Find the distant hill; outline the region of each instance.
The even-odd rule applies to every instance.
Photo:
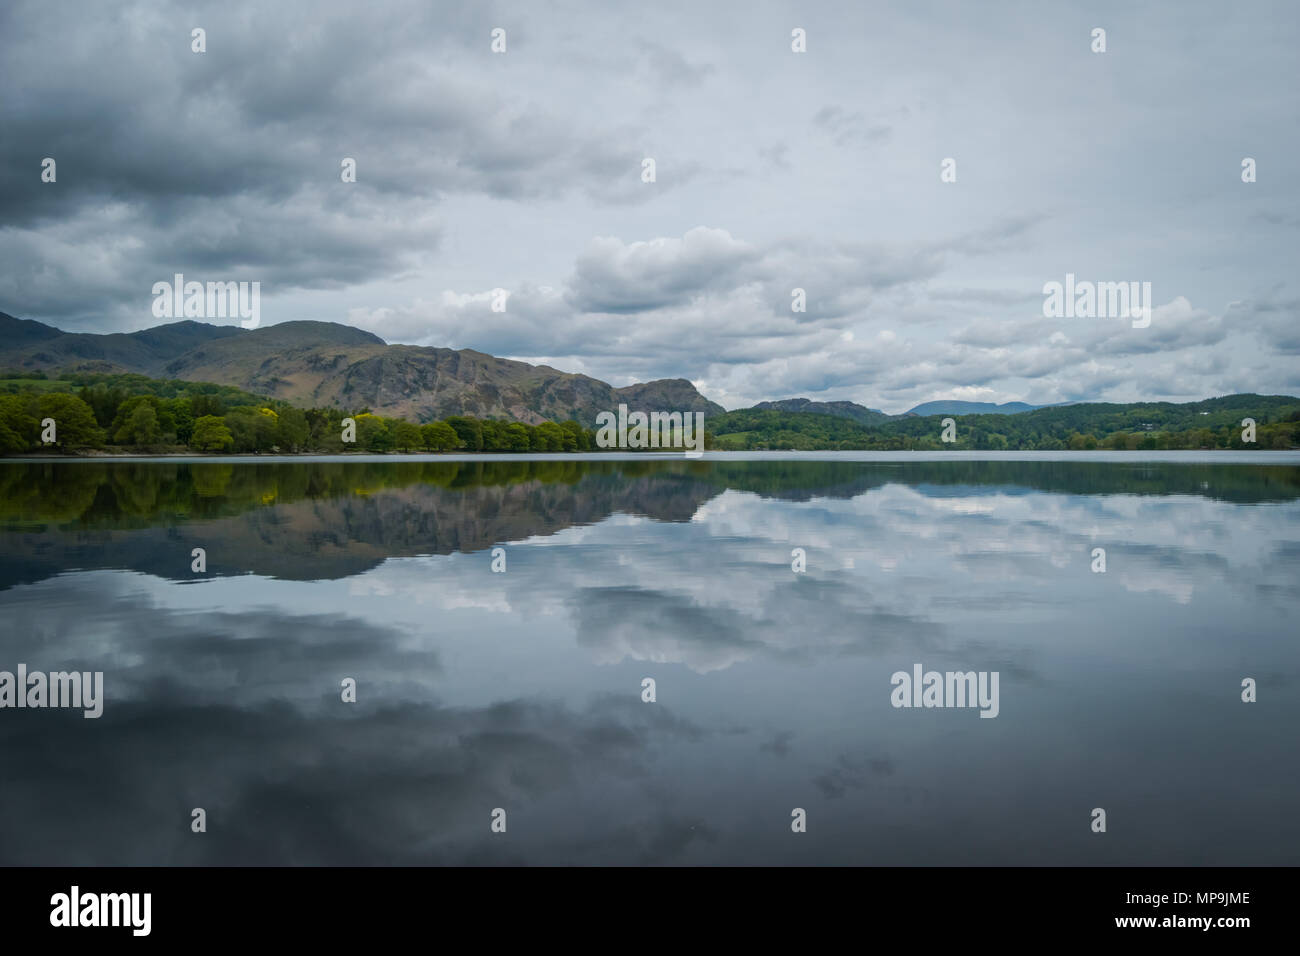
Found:
[[[615,410],[621,402],[643,410],[698,411],[712,417],[725,409],[705,398],[686,379],[665,379],[618,388],[597,379],[488,355],[477,351],[387,344],[374,334],[337,323],[298,321],[249,330],[234,326],[182,321],[132,333],[66,333],[53,327],[0,314],[0,368],[48,372],[129,372],[152,377],[228,385],[304,407],[369,408],[377,414],[422,422],[458,414],[536,424],[572,418],[591,428],[599,411]]]
[[[924,416],[940,414],[947,415],[988,414],[1018,414],[1049,406],[1037,406],[1019,402],[1011,402],[1000,404],[951,400],[939,400],[920,404],[902,414]]]
[[[877,424],[863,424],[835,416],[765,409],[743,409],[713,418],[707,423],[719,449],[824,450],[1044,450],[1108,448],[1149,450],[1187,448],[1287,449],[1300,445],[1300,397],[1239,394],[1180,404],[1164,402],[1116,403],[1076,403],[1045,407],[1017,413],[964,414],[957,421],[953,443],[942,441],[942,414],[897,416]],[[1259,427],[1255,443],[1242,442],[1242,419],[1253,418]]]
[[[864,424],[873,424],[885,421],[892,417],[882,411],[868,408],[857,403],[846,401],[818,402],[805,398],[793,398],[781,400],[761,402],[751,407],[753,411],[775,411],[791,413],[803,413],[827,415],[849,419]]]
[[[849,401],[817,402],[803,397],[782,400],[761,402],[751,407],[749,411],[768,411],[828,415],[848,419],[864,425],[871,425],[907,416],[987,414],[1018,414],[1052,406],[1038,406],[1020,402],[1011,402],[999,404],[950,400],[941,400],[923,403],[899,415],[893,415]]]

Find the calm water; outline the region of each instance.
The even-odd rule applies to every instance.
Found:
[[[0,709],[0,862],[11,864],[1115,864],[1300,864],[1300,663],[1300,455],[825,455],[684,459],[570,459],[0,463],[0,669],[103,671],[105,704],[97,721],[76,710]],[[970,708],[893,708],[891,674],[924,670],[999,672],[999,716],[987,720]],[[207,833],[191,833],[192,808],[207,810]],[[1241,702],[1245,677],[1258,681],[1258,703]],[[807,811],[807,833],[791,833],[792,809]],[[506,810],[507,833],[490,832],[493,809]],[[1107,811],[1107,833],[1090,831],[1095,807]],[[357,702],[341,701],[341,681],[357,680]],[[191,571],[193,548],[206,550],[207,573]],[[792,548],[805,549],[807,572],[792,572]],[[645,677],[656,680],[656,702],[641,701]],[[506,572],[492,572],[494,547],[504,547]],[[1106,573],[1091,571],[1097,547],[1106,549]]]

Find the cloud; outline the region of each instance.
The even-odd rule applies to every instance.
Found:
[[[839,106],[828,106],[819,110],[813,117],[813,123],[831,136],[837,146],[849,146],[877,144],[886,142],[891,137],[892,127],[881,123],[870,123],[861,112],[847,112]]]
[[[449,196],[468,195],[518,202],[557,200],[578,191],[611,202],[641,202],[651,198],[638,181],[641,158],[629,127],[594,132],[568,113],[472,80],[454,61],[465,56],[457,26],[469,27],[466,16],[420,4],[403,5],[401,29],[380,29],[366,12],[340,4],[318,19],[316,7],[288,2],[251,20],[230,9],[207,11],[208,53],[189,51],[189,15],[165,8],[136,8],[132,17],[89,5],[70,18],[50,18],[33,5],[19,4],[9,12],[8,42],[3,46],[5,161],[0,166],[0,253],[11,264],[0,286],[6,309],[89,326],[106,317],[131,329],[148,316],[149,287],[174,272],[260,280],[266,297],[283,297],[297,290],[339,289],[426,269],[444,234],[440,208]],[[38,180],[43,155],[57,161],[56,183]],[[340,181],[344,156],[357,161],[357,182]],[[82,50],[47,70],[51,50]]]
[[[1271,296],[1248,302],[1233,303],[1229,313],[1235,325],[1239,328],[1253,332],[1266,347],[1281,355],[1290,356],[1300,354],[1300,298],[1276,298]]]
[[[806,57],[788,52],[788,24],[671,4],[631,33],[617,10],[591,10],[577,21],[518,6],[495,11],[510,36],[507,54],[492,53],[487,12],[458,3],[396,0],[382,19],[346,2],[291,0],[252,16],[240,1],[202,11],[208,52],[190,52],[195,16],[182,4],[76,5],[77,15],[52,19],[41,4],[20,0],[0,11],[0,258],[0,310],[77,330],[116,331],[151,326],[151,285],[172,275],[261,281],[264,324],[300,318],[358,322],[394,342],[451,345],[546,362],[618,383],[685,376],[730,407],[798,394],[901,411],[929,395],[976,387],[1009,401],[1202,397],[1237,385],[1269,393],[1296,389],[1296,292],[1291,281],[1296,183],[1269,175],[1266,157],[1296,153],[1298,131],[1273,119],[1284,82],[1261,95],[1248,70],[1188,77],[1180,65],[1198,56],[1280,75],[1290,63],[1294,22],[1249,18],[1224,37],[1209,11],[1164,2],[1115,21],[1111,35],[1141,34],[1142,62],[1071,46],[1077,26],[1060,10],[1027,26],[1003,9],[973,20],[953,7],[954,29],[937,34],[896,10],[868,19],[850,3],[828,8]],[[1065,274],[1151,281],[1161,302],[1151,328],[1041,320],[1041,284]],[[1217,135],[1189,139],[1155,179],[1133,169],[1131,155],[1161,155],[1181,122]],[[1213,152],[1225,141],[1261,157],[1261,182],[1248,185]],[[1071,150],[1055,135],[1063,116],[1091,135],[1089,150]],[[496,287],[512,293],[506,314],[483,309]],[[938,162],[957,158],[959,181],[940,183]],[[41,159],[57,159],[57,182],[40,182]],[[340,182],[342,158],[357,160],[357,182]],[[807,312],[791,313],[791,289],[806,290]],[[643,158],[657,160],[657,182],[640,181]],[[1233,242],[1263,227],[1275,242]],[[867,46],[831,41],[862,29]]]
[[[637,45],[641,52],[643,65],[655,81],[669,85],[679,85],[690,88],[699,87],[715,70],[711,63],[693,63],[687,60],[678,49],[654,42],[639,40]]]
[[[581,312],[622,313],[647,312],[683,304],[711,289],[735,289],[734,279],[745,265],[755,260],[756,252],[749,244],[734,239],[726,230],[698,227],[688,231],[681,239],[665,238],[627,243],[612,237],[597,238],[576,262],[567,300]]]

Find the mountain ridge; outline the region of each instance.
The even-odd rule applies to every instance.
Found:
[[[686,378],[661,379],[618,388],[593,377],[493,356],[476,350],[390,344],[372,333],[337,323],[306,321],[286,322],[251,330],[183,320],[129,333],[72,333],[0,312],[0,368],[50,372],[128,372],[154,377],[228,385],[305,407],[369,408],[377,414],[424,422],[456,415],[504,419],[532,424],[573,419],[591,427],[600,411],[615,410],[621,402],[668,410],[721,415],[726,409],[704,397]]]
[[[687,378],[665,378],[618,388],[591,376],[500,357],[476,350],[388,343],[376,334],[341,323],[295,320],[250,330],[184,319],[132,332],[102,333],[66,332],[50,325],[0,312],[0,368],[57,373],[133,373],[151,377],[220,384],[303,407],[368,408],[378,414],[422,423],[455,415],[537,424],[572,419],[593,428],[597,414],[626,404],[634,408],[702,412],[713,418],[749,413],[822,416],[869,427],[934,415],[1015,415],[1088,403],[1070,402],[1038,406],[1023,402],[991,403],[939,400],[922,403],[896,416],[849,401],[817,401],[803,397],[766,401],[730,412],[701,394]]]
[[[1037,405],[1020,402],[1009,402],[1001,404],[955,400],[937,400],[919,404],[901,413],[892,414],[849,401],[822,402],[800,397],[760,402],[739,411],[777,411],[793,413],[821,414],[845,418],[864,424],[875,424],[897,418],[943,414],[961,415],[970,414],[1018,414],[1039,409],[1077,403],[1072,402]]]
[[[777,411],[793,413],[821,414],[848,419],[863,424],[874,424],[885,421],[893,417],[878,409],[872,409],[854,402],[846,401],[820,402],[803,397],[760,402],[747,409],[753,411]]]

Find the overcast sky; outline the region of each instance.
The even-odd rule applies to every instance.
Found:
[[[128,331],[152,326],[152,284],[172,278],[260,281],[262,325],[307,318],[358,325],[394,342],[476,349],[625,383],[683,376],[729,409],[776,398],[849,399],[894,413],[936,397],[985,401],[1192,400],[1231,392],[1300,393],[1299,185],[1300,4],[1284,2],[896,3],[487,3],[119,3],[4,2],[0,7],[0,311],[78,331]],[[1150,281],[1155,308],[1149,329],[1118,319],[1043,318],[1043,285],[1069,273],[1088,281]],[[510,290],[506,313],[490,311],[492,289]],[[342,158],[356,158],[357,183],[341,182]],[[1242,158],[1256,159],[1258,182],[1242,183]],[[955,158],[957,182],[940,182],[940,163]],[[57,160],[57,182],[41,182],[43,158]],[[793,288],[807,290],[807,312],[791,312]],[[807,31],[807,53],[791,52],[793,29]],[[193,28],[206,29],[206,53],[191,52]],[[1106,29],[1106,53],[1092,52],[1094,27]],[[506,30],[506,53],[490,50],[495,27]],[[643,158],[655,159],[656,182],[642,183]]]

